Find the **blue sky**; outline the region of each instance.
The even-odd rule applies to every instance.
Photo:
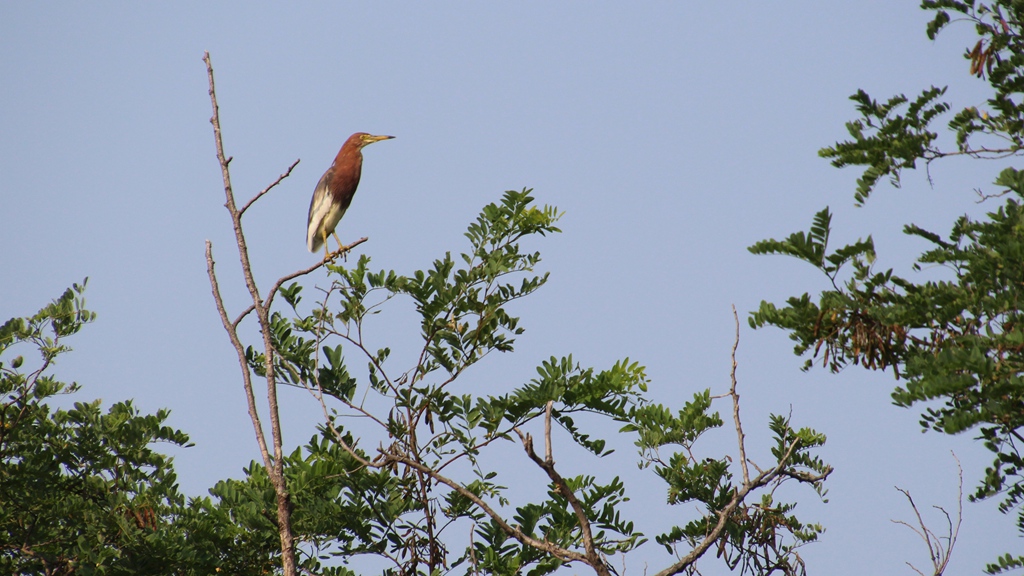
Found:
[[[932,166],[930,187],[924,173],[909,173],[901,190],[882,188],[863,209],[853,207],[854,171],[835,170],[816,151],[843,137],[854,110],[847,97],[860,87],[879,98],[949,83],[949,101],[980,106],[987,94],[960,57],[972,31],[964,24],[930,43],[923,32],[927,16],[914,2],[861,2],[721,3],[352,3],[0,4],[0,319],[32,313],[72,283],[89,276],[88,303],[99,315],[56,368],[58,376],[84,385],[80,398],[133,399],[143,411],[171,408],[171,423],[190,434],[197,446],[174,452],[183,490],[195,495],[259,457],[242,396],[237,363],[216,315],[205,274],[203,241],[212,240],[226,298],[237,312],[245,303],[212,140],[203,51],[212,55],[236,194],[246,200],[300,158],[293,176],[249,211],[246,230],[258,280],[265,284],[316,261],[303,246],[309,195],[345,138],[355,130],[397,136],[366,150],[362,185],[338,231],[343,239],[370,238],[360,249],[379,267],[408,273],[465,246],[462,232],[481,207],[508,189],[534,188],[537,199],[565,210],[561,233],[538,244],[552,279],[539,294],[516,305],[527,331],[514,354],[489,359],[472,384],[502,391],[530,378],[539,361],[563,353],[599,368],[627,356],[647,365],[655,400],[679,404],[703,388],[726,389],[735,304],[743,320],[738,372],[752,457],[765,462],[767,415],[792,412],[795,424],[813,426],[830,437],[822,456],[835,466],[827,506],[800,491],[802,518],[826,524],[824,540],[802,552],[812,570],[830,574],[893,573],[927,565],[923,546],[910,531],[889,521],[911,516],[894,485],[910,490],[920,504],[956,507],[956,471],[951,448],[965,465],[965,491],[973,488],[989,454],[969,439],[920,433],[916,413],[891,406],[892,376],[850,369],[842,374],[802,373],[783,332],[747,329],[744,316],[760,302],[823,288],[822,280],[796,261],[749,255],[747,245],[807,227],[814,212],[832,206],[835,243],[873,234],[884,266],[905,267],[924,246],[899,232],[907,221],[944,233],[960,213],[980,214],[972,189],[990,185],[998,166],[957,161]],[[1012,522],[990,503],[968,504],[951,572],[976,571],[984,561],[1018,546]],[[319,408],[300,390],[282,392],[287,442],[293,447],[309,439]],[[388,342],[416,329],[402,306],[382,319],[376,338]],[[671,522],[663,493],[639,491],[633,504],[645,515]],[[653,569],[666,559],[650,544],[640,557]],[[728,434],[709,441],[709,452],[731,446]],[[326,279],[321,272],[308,279],[308,291]]]

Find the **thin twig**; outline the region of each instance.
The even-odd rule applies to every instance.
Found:
[[[296,159],[285,172],[278,176],[278,178],[251,199],[241,208],[238,211],[239,216],[243,215],[245,212],[251,205],[290,175],[294,168],[299,164],[300,160]]]
[[[905,496],[909,503],[917,519],[918,526],[920,526],[920,531],[904,521],[893,521],[894,523],[903,525],[909,528],[919,536],[925,543],[928,550],[929,556],[933,563],[936,561],[935,554],[936,547],[932,545],[931,536],[931,532],[925,524],[919,510],[910,493],[906,490],[896,486],[895,488]]]
[[[997,198],[1003,196],[1012,192],[1013,191],[1008,189],[998,193],[990,194],[985,194],[981,189],[977,188],[974,191],[978,198],[976,203],[980,204],[991,198]]]
[[[545,412],[545,462],[552,466],[554,465],[552,445],[551,434],[551,421],[553,401],[549,400],[546,405]]]
[[[207,269],[215,303],[223,325],[237,354],[243,378],[243,383],[250,417],[265,467],[269,470],[273,465],[267,445],[255,400],[251,379],[251,374],[245,352],[245,348],[238,336],[235,326],[230,323],[220,291],[214,268],[214,261],[212,255],[212,243],[207,239],[206,244],[206,253]]]
[[[731,381],[731,385],[729,394],[732,400],[733,408],[733,417],[738,440],[739,456],[743,477],[744,484],[749,483],[749,473],[747,460],[745,450],[745,437],[740,418],[740,397],[737,391],[737,379],[736,375],[737,367],[737,362],[736,355],[738,348],[740,337],[740,325],[735,305],[732,305],[732,311],[734,316],[735,328],[735,338],[731,353],[731,370],[730,375]]]
[[[959,530],[961,526],[963,517],[963,471],[961,463],[955,453],[950,451],[957,465],[958,471],[958,506],[956,527],[951,529],[945,560],[943,564],[943,571],[948,564],[952,551],[958,537]]]
[[[958,468],[958,506],[956,527],[954,527],[951,517],[945,509],[939,506],[932,506],[943,514],[947,521],[947,537],[938,537],[925,523],[916,504],[908,491],[897,486],[896,489],[906,497],[917,519],[917,528],[902,520],[892,520],[893,523],[905,526],[915,533],[925,542],[933,568],[933,576],[942,576],[949,564],[962,522],[963,490],[963,473],[961,464],[955,454],[951,452]],[[905,563],[916,572],[924,576],[922,572],[910,563]],[[947,540],[944,547],[940,544],[941,540]]]

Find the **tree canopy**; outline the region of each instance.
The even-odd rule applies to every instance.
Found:
[[[245,240],[246,211],[290,175],[297,162],[239,207],[231,181],[231,158],[224,149],[210,55],[206,56],[217,156],[242,273],[239,285],[251,299],[238,310],[229,310],[231,285],[217,275],[213,244],[206,244],[207,271],[218,314],[235,353],[259,455],[238,478],[221,480],[199,499],[180,494],[172,459],[158,452],[158,444],[188,447],[189,436],[165,424],[169,413],[141,414],[129,400],[103,407],[99,400],[56,409],[57,396],[83,392],[52,374],[69,341],[96,317],[83,303],[84,283],[73,286],[35,315],[10,319],[0,327],[0,571],[24,574],[407,574],[591,572],[608,576],[642,545],[665,551],[654,575],[695,574],[713,562],[742,574],[806,574],[801,548],[820,538],[824,527],[804,516],[804,498],[825,499],[825,434],[796,424],[801,415],[772,414],[765,422],[743,424],[737,373],[738,320],[730,378],[698,388],[681,406],[657,403],[642,359],[613,358],[593,367],[566,353],[542,360],[529,378],[497,383],[481,379],[475,367],[500,354],[513,354],[530,318],[525,302],[549,281],[537,244],[559,230],[560,209],[537,201],[533,189],[511,190],[485,205],[466,229],[462,244],[411,270],[375,269],[370,251],[352,260],[328,260],[285,274],[268,287],[257,283]],[[793,256],[824,273],[830,288],[762,305],[748,318],[752,327],[777,326],[788,332],[808,370],[817,363],[834,372],[852,366],[892,371],[898,382],[891,396],[898,407],[920,407],[922,428],[949,434],[975,433],[994,458],[971,498],[997,498],[1024,534],[1023,384],[1024,174],[1011,165],[993,171],[994,191],[980,194],[991,210],[982,218],[961,217],[940,233],[908,223],[903,230],[926,245],[911,270],[880,269],[872,236],[838,248],[830,245],[834,214],[828,207],[814,214],[809,230],[755,243],[750,252]],[[861,89],[851,97],[859,117],[846,125],[849,137],[820,151],[835,167],[859,167],[854,204],[866,204],[886,179],[897,188],[906,172],[951,157],[1013,161],[1024,147],[1024,4],[1016,1],[972,2],[925,0],[931,38],[959,19],[972,23],[979,39],[965,50],[966,71],[992,88],[984,105],[955,106],[943,100],[947,89],[929,86],[917,96],[877,100]],[[284,444],[278,400],[281,385],[303,390],[322,415],[314,435],[299,447]],[[635,465],[663,490],[670,528],[659,528],[627,505],[638,489],[615,471]],[[372,332],[378,313],[396,307],[413,317],[406,334]],[[991,574],[1024,567],[1024,555],[1008,552],[985,567]],[[955,539],[952,525],[945,551],[928,544],[936,575],[944,571]],[[748,433],[772,439],[764,453],[747,452]],[[926,266],[944,268],[945,278],[920,281],[915,273]],[[707,440],[717,430],[735,439],[728,450]],[[416,344],[412,354],[397,353],[399,336]],[[526,469],[542,481],[526,487]]]
[[[751,253],[790,255],[808,263],[828,277],[832,287],[813,297],[808,293],[790,298],[781,306],[766,302],[750,318],[751,327],[776,326],[789,332],[798,355],[809,356],[805,369],[817,361],[834,373],[851,364],[874,370],[890,370],[901,383],[891,394],[895,405],[906,407],[922,405],[921,426],[948,434],[975,433],[994,457],[972,499],[1002,497],[1001,511],[1016,514],[1018,527],[1024,535],[1024,462],[1020,455],[1024,417],[1024,327],[1021,306],[1024,296],[1024,173],[1009,165],[994,175],[995,193],[978,193],[992,208],[985,218],[960,217],[946,235],[907,223],[904,233],[921,239],[927,246],[910,271],[876,270],[876,250],[871,236],[837,249],[829,245],[833,216],[827,207],[815,215],[809,230],[778,240],[764,240],[750,247]],[[822,149],[819,154],[837,167],[856,166],[863,168],[853,197],[858,206],[866,202],[884,177],[898,188],[904,171],[947,158],[1000,159],[1020,156],[1024,142],[1024,5],[1014,1],[970,2],[924,0],[922,7],[935,13],[926,30],[930,39],[955,20],[972,22],[979,39],[965,50],[968,74],[986,81],[992,92],[985,105],[955,106],[941,100],[947,89],[930,87],[913,99],[900,94],[881,102],[861,90],[851,96],[860,117],[846,124],[850,139]],[[1024,556],[1007,553],[986,567],[992,573],[1024,566]],[[948,271],[944,280],[915,281],[913,272],[938,265]],[[932,125],[951,114],[945,124],[953,143],[950,149]]]

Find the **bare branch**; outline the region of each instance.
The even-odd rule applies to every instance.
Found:
[[[735,328],[735,338],[731,353],[731,373],[730,371],[731,384],[729,395],[731,397],[733,406],[733,418],[738,440],[739,456],[743,477],[744,484],[749,484],[749,473],[747,460],[745,450],[745,437],[740,418],[740,397],[737,391],[737,376],[736,378],[737,364],[736,355],[740,338],[740,325],[737,312],[733,304],[732,311],[734,316]]]
[[[243,378],[243,382],[250,418],[253,424],[257,441],[265,467],[269,470],[273,465],[268,449],[254,396],[251,379],[251,375],[245,353],[245,348],[238,336],[235,325],[229,322],[226,310],[215,274],[211,242],[206,240],[206,257],[208,274],[216,306],[223,325],[234,348],[238,357]]]
[[[317,270],[329,262],[321,260],[320,262],[300,270],[287,275],[279,279],[272,287],[268,293],[265,304],[268,309],[271,305],[276,294],[279,289],[284,283]],[[362,237],[337,252],[339,255],[347,253],[357,246],[368,241],[368,237]]]
[[[954,526],[951,517],[945,509],[939,506],[932,506],[945,516],[947,523],[947,535],[943,537],[937,536],[925,523],[918,508],[909,491],[896,487],[907,499],[917,519],[917,528],[902,520],[892,520],[893,523],[905,526],[919,536],[925,543],[933,568],[933,576],[942,576],[948,566],[958,535],[959,529],[962,523],[963,487],[963,473],[961,464],[955,454],[951,452],[958,468],[958,508],[956,525]],[[910,563],[905,563],[916,572],[924,576],[922,572]],[[942,540],[946,541],[945,547],[940,544]]]
[[[901,524],[908,527],[920,537],[925,543],[929,553],[929,556],[933,563],[936,561],[936,550],[931,540],[931,532],[924,523],[919,510],[909,492],[897,486],[895,488],[905,496],[916,516],[918,525],[922,529],[918,530],[907,523],[903,521],[893,521],[894,523]]]
[[[976,188],[974,191],[978,198],[975,202],[979,204],[984,202],[989,199],[993,198],[997,198],[1003,196],[1012,192],[1012,191],[1008,189],[998,193],[991,194],[987,194],[983,192],[980,188]]]
[[[551,435],[551,420],[553,401],[549,400],[546,405],[545,412],[545,462],[552,466],[554,465]]]
[[[950,539],[947,547],[945,560],[942,567],[944,570],[949,561],[953,547],[955,545],[962,522],[963,512],[963,472],[961,463],[953,451],[951,453],[957,465],[958,471],[958,499],[957,520],[955,528],[950,525]],[[948,514],[946,514],[947,520],[949,520]]]
[[[237,210],[230,178],[229,166],[231,159],[226,157],[224,152],[212,64],[209,53],[205,51],[203,60],[206,65],[212,111],[211,122],[214,132],[216,153],[221,169],[226,202],[225,206],[231,217],[245,283],[253,302],[253,308],[257,314],[262,334],[265,360],[264,364],[273,448],[273,459],[266,469],[275,489],[277,508],[277,525],[281,542],[282,566],[285,576],[297,575],[294,538],[291,522],[291,503],[284,476],[284,460],[277,394],[273,348],[268,310],[261,300],[252,272],[250,260],[241,222],[241,213]],[[236,323],[229,324],[221,301],[222,321],[234,340],[238,340]],[[243,368],[244,380],[249,378],[247,365]],[[253,420],[254,426],[260,429],[259,418]],[[208,269],[212,271],[212,256],[208,261]],[[261,444],[261,450],[267,450],[265,439]],[[254,409],[250,416],[257,415]]]
[[[294,168],[299,164],[300,160],[298,159],[294,162],[293,162],[285,172],[278,176],[278,178],[247,202],[243,207],[238,210],[239,216],[241,216],[251,205],[290,175]]]

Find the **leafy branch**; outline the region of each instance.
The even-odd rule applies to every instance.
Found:
[[[875,370],[891,369],[901,383],[891,394],[896,405],[906,407],[922,404],[921,427],[953,435],[975,430],[982,443],[994,456],[971,500],[1002,496],[1000,511],[1017,513],[1019,526],[1024,520],[1024,461],[1021,457],[1024,356],[1024,323],[1021,311],[1024,262],[1024,172],[1008,166],[993,181],[999,192],[989,194],[976,190],[983,200],[998,198],[1003,203],[981,218],[959,217],[945,236],[908,223],[903,232],[927,243],[913,267],[914,273],[928,267],[946,275],[940,280],[916,282],[891,270],[873,271],[875,253],[870,238],[827,253],[831,217],[827,209],[814,216],[810,234],[796,233],[783,240],[765,240],[750,247],[751,253],[792,255],[809,263],[828,277],[831,286],[813,299],[809,293],[788,298],[783,306],[765,302],[750,317],[751,327],[773,325],[788,331],[797,355],[810,356],[803,367],[808,370],[816,359],[834,373],[851,364]],[[1014,1],[923,0],[922,7],[935,13],[926,31],[931,39],[955,20],[973,23],[978,39],[964,51],[970,76],[986,81],[992,91],[982,111],[971,105],[954,114],[946,127],[957,143],[953,151],[938,147],[938,135],[930,127],[936,118],[954,109],[940,100],[946,89],[929,88],[913,101],[900,94],[882,104],[861,91],[852,97],[861,116],[846,125],[852,139],[821,150],[838,167],[856,165],[865,167],[854,193],[855,203],[862,204],[883,175],[898,186],[901,170],[949,156],[995,159],[1019,156],[1024,148],[1024,5]],[[1007,554],[985,568],[996,573],[1024,566],[1023,556]],[[841,279],[839,265],[850,261],[852,269]]]

